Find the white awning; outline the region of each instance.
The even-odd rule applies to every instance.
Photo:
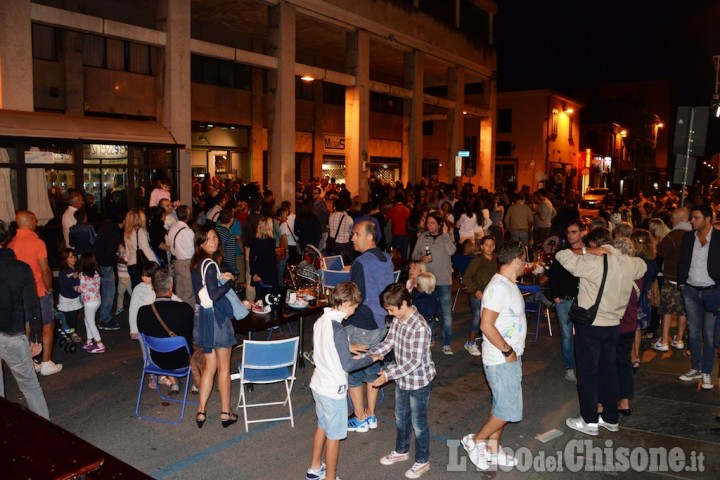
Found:
[[[62,139],[81,141],[91,141],[95,143],[116,143],[120,142],[177,145],[175,138],[162,124],[154,121],[138,121],[89,117],[84,117],[42,112],[30,112],[7,110],[0,110],[0,136],[39,138]]]

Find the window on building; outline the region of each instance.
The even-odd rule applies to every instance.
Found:
[[[32,52],[33,58],[37,59],[55,61],[57,60],[56,29],[53,27],[45,25],[32,24]]]
[[[150,75],[154,73],[153,64],[153,59],[156,49],[147,45],[94,35],[87,34],[83,35],[83,64],[87,66]]]
[[[512,154],[512,142],[508,141],[496,141],[496,157],[510,157]]]
[[[552,115],[551,135],[556,136],[558,132],[558,128],[559,112],[553,109],[552,114]]]
[[[571,143],[573,143],[573,117],[571,116],[569,116],[568,125],[568,141]]]
[[[396,115],[403,115],[403,100],[400,98],[386,94],[383,94],[375,92],[371,92],[370,99],[370,110],[374,112],[384,113]]]
[[[512,133],[512,109],[498,109],[498,133]]]
[[[191,81],[193,82],[251,91],[252,85],[252,68],[247,65],[234,62],[196,55],[191,55]]]
[[[313,81],[304,81],[300,79],[300,77],[296,76],[295,81],[296,99],[312,101],[314,97],[313,92]]]
[[[423,135],[426,136],[430,136],[434,135],[434,122],[432,121],[423,121]]]
[[[323,82],[323,102],[327,104],[338,105],[345,105],[345,86],[332,83],[328,82]]]

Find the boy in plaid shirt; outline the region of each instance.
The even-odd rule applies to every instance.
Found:
[[[396,283],[389,286],[382,294],[383,306],[393,318],[386,339],[367,353],[384,356],[394,349],[396,363],[379,373],[379,377],[372,385],[377,388],[394,379],[396,383],[396,401],[395,410],[397,433],[395,450],[380,459],[381,464],[388,465],[408,460],[409,454],[411,432],[415,430],[415,462],[411,468],[404,473],[407,478],[418,478],[429,470],[429,448],[430,434],[427,419],[427,412],[432,382],[436,374],[430,351],[431,332],[427,322],[412,304],[412,298],[403,284]]]

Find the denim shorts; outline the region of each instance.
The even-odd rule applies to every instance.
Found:
[[[39,297],[39,302],[41,311],[42,323],[43,325],[54,324],[54,316],[53,297],[52,293],[47,293],[46,295]]]
[[[522,390],[522,362],[520,357],[515,362],[496,365],[483,365],[485,374],[492,393],[492,397],[493,415],[497,418],[509,422],[518,422],[522,420],[523,405]]]
[[[326,438],[330,440],[341,440],[347,437],[348,412],[347,399],[344,397],[340,399],[335,399],[321,395],[312,390],[312,394],[315,401],[316,413],[318,420],[318,427],[322,429],[326,432]]]
[[[371,383],[378,379],[378,374],[381,370],[382,362],[376,362],[365,368],[349,373],[348,378],[348,385],[352,388],[361,386],[365,383]]]

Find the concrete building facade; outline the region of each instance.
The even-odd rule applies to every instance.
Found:
[[[297,180],[328,174],[347,184],[349,191],[366,199],[368,177],[416,182],[423,176],[449,182],[458,171],[473,183],[494,189],[495,53],[491,39],[496,4],[489,0],[466,0],[439,3],[414,0],[130,0],[123,1],[19,0],[0,5],[0,181],[7,183],[4,218],[12,208],[53,208],[70,187],[92,193],[99,205],[116,204],[126,207],[141,204],[156,180],[165,177],[174,180],[174,197],[190,204],[192,180],[207,174],[267,184],[281,200],[293,198]],[[456,157],[461,150],[469,153],[456,168]]]

